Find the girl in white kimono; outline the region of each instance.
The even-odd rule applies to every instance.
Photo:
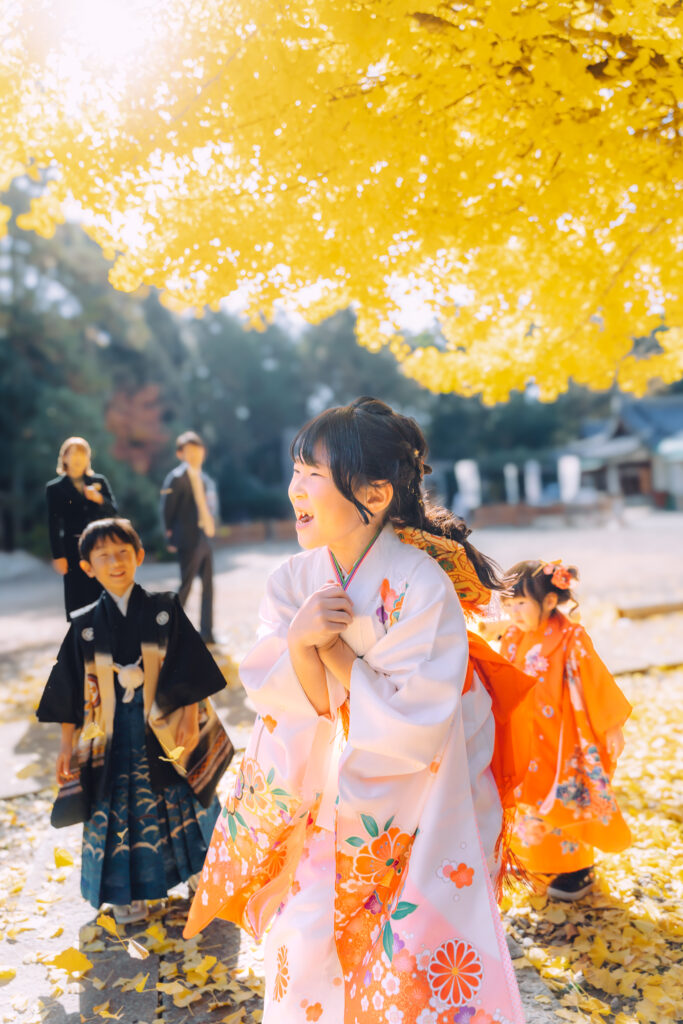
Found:
[[[465,526],[443,510],[426,510],[421,493],[426,445],[418,425],[373,398],[322,413],[302,429],[292,444],[294,467],[290,490],[302,552],[285,562],[268,580],[258,641],[241,665],[241,679],[259,714],[234,788],[218,820],[185,931],[190,938],[217,916],[232,920],[259,938],[267,929],[265,1023],[376,1024],[519,1024],[524,1018],[491,881],[502,818],[501,804],[491,768],[495,731],[491,698],[476,673],[468,673],[468,643],[463,614],[452,580],[429,553],[412,545],[429,531],[462,555],[483,595],[499,584],[493,567],[465,541]]]

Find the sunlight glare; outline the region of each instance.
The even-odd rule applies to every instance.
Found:
[[[150,39],[154,28],[154,6],[159,11],[159,5],[145,0],[67,0],[61,0],[62,14],[65,30],[65,39],[75,47],[79,59],[91,64],[112,66],[125,61],[146,46]]]

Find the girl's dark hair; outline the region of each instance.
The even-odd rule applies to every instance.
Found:
[[[430,504],[421,493],[423,476],[431,472],[431,467],[424,462],[428,446],[416,420],[397,413],[381,400],[371,397],[360,397],[348,405],[327,409],[303,426],[292,441],[290,453],[293,460],[316,466],[321,449],[327,457],[334,484],[344,497],[356,506],[363,521],[368,524],[372,514],[356,497],[354,492],[361,486],[385,480],[393,486],[393,497],[385,518],[398,527],[413,527],[458,541],[463,547],[481,582],[490,589],[503,590],[504,584],[499,567],[466,541],[471,532],[464,521],[443,507]]]
[[[504,575],[510,597],[529,597],[540,605],[548,594],[552,593],[557,595],[559,605],[571,600],[574,604],[574,609],[579,606],[570,586],[559,586],[553,583],[553,576],[557,570],[561,575],[566,574],[562,582],[568,582],[568,577],[578,582],[579,574],[576,567],[559,565],[538,560],[531,560],[517,563]],[[546,573],[545,569],[552,570]]]
[[[96,520],[87,525],[79,538],[79,554],[81,559],[89,562],[93,548],[101,541],[108,539],[112,539],[132,546],[137,554],[143,547],[139,536],[129,520],[117,517]]]

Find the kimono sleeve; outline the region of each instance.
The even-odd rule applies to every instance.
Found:
[[[260,609],[260,622],[257,641],[240,665],[240,677],[252,703],[267,726],[258,743],[258,760],[267,773],[272,768],[289,793],[303,799],[323,789],[330,749],[336,728],[336,711],[346,698],[344,686],[328,674],[328,689],[331,712],[330,716],[319,715],[309,700],[292,666],[287,643],[288,628],[302,601],[296,594],[290,564],[286,563],[268,579],[265,596]]]
[[[159,676],[156,693],[156,701],[163,714],[168,714],[180,707],[186,706],[206,698],[226,687],[226,680],[205,644],[185,613],[176,595],[172,595],[170,610],[171,617],[167,650]]]
[[[349,746],[343,773],[348,784],[353,780],[361,785],[364,778],[398,778],[424,772],[443,748],[452,720],[459,706],[468,663],[468,642],[463,614],[450,581],[435,565],[428,563],[420,566],[410,579],[399,618],[363,658],[355,661],[351,673]]]
[[[580,680],[586,709],[591,725],[598,740],[604,743],[606,733],[611,729],[623,726],[630,715],[632,708],[607,668],[595,650],[590,637],[580,625],[574,632],[567,654],[568,659],[573,660]]]
[[[58,653],[57,660],[51,671],[37,710],[37,717],[40,722],[72,723],[78,727],[82,727],[84,715],[84,661],[74,626],[71,625]]]

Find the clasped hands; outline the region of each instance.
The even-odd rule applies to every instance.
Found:
[[[288,644],[293,655],[309,658],[313,655],[323,667],[328,668],[348,690],[350,686],[351,668],[356,655],[341,637],[341,633],[351,624],[353,617],[353,604],[347,593],[338,584],[326,584],[308,597],[299,609],[290,624],[288,632]]]

